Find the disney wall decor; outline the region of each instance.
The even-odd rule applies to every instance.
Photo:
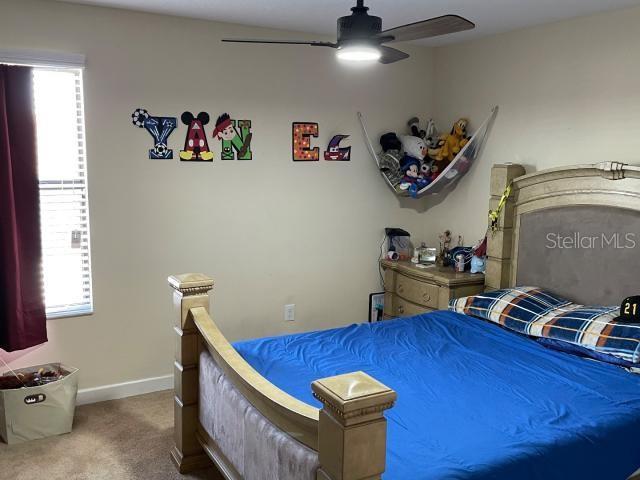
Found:
[[[186,111],[182,114],[181,119],[184,124],[188,126],[184,149],[180,151],[180,157],[182,161],[213,161],[214,154],[210,151],[204,130],[204,126],[208,124],[210,120],[209,114],[205,112],[200,112],[196,118],[191,112]]]
[[[311,148],[311,137],[318,137],[319,128],[317,123],[307,122],[294,122],[292,125],[292,149],[293,161],[319,161],[319,148],[317,147]]]
[[[328,161],[350,161],[351,146],[345,147],[340,147],[341,141],[349,137],[349,135],[344,135],[340,134],[334,136],[329,143],[327,149],[324,153],[324,159]]]
[[[252,156],[251,145],[252,137],[250,120],[233,120],[227,112],[218,117],[212,136],[221,141],[221,160],[233,160],[237,157],[238,160],[251,160]]]
[[[167,147],[167,139],[177,126],[177,119],[174,117],[161,117],[151,116],[146,109],[138,108],[131,115],[133,125],[139,128],[144,128],[153,137],[154,143],[154,148],[149,150],[149,159],[173,159],[173,150]]]
[[[217,117],[211,137],[220,142],[221,160],[253,160],[252,144],[253,136],[251,120],[235,120],[226,112]],[[196,115],[189,111],[184,111],[180,118],[187,129],[183,148],[179,152],[180,161],[213,162],[214,154],[209,145],[205,128],[210,122],[210,115],[203,111]],[[154,148],[149,150],[149,159],[173,159],[173,150],[168,147],[168,138],[177,127],[177,117],[152,117],[146,109],[137,108],[131,115],[133,125],[139,128],[144,128],[154,138]],[[320,148],[312,145],[312,138],[319,138],[319,125],[315,122],[292,122],[292,153],[293,161],[320,161]],[[324,161],[350,161],[352,147],[340,145],[350,136],[346,134],[337,134],[332,136],[323,154]]]

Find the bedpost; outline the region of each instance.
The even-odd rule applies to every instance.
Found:
[[[312,383],[313,394],[323,405],[319,416],[318,447],[320,468],[317,475],[317,480],[373,480],[380,479],[386,465],[386,422],[384,411],[392,407],[397,397],[395,392],[363,372],[356,372],[318,380]]]
[[[174,369],[174,432],[175,444],[171,451],[171,456],[180,473],[184,473],[204,468],[212,464],[196,437],[198,422],[198,381],[199,335],[190,312],[190,308],[203,307],[209,311],[209,292],[213,286],[213,280],[204,274],[191,274],[173,275],[168,278],[169,284],[174,290],[173,299],[176,323],[174,329],[177,336],[176,343]]]
[[[500,212],[497,222],[497,230],[488,232],[486,272],[485,273],[485,289],[490,290],[509,287],[512,248],[514,210],[517,193],[514,189]],[[490,211],[494,211],[498,206],[505,189],[511,184],[514,179],[525,174],[525,169],[520,164],[496,164],[491,168],[490,201],[489,205]]]

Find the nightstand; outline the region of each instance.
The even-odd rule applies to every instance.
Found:
[[[410,316],[435,310],[447,310],[449,299],[476,294],[484,291],[484,275],[465,272],[460,273],[449,267],[430,266],[426,268],[419,268],[410,262],[381,260],[381,266],[384,271],[384,288],[385,292],[384,307],[384,319],[406,316]]]

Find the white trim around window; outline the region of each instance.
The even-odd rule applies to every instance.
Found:
[[[85,55],[81,54],[34,50],[26,49],[4,49],[0,48],[0,63],[7,64],[21,65],[54,68],[70,68],[83,69],[85,66]]]

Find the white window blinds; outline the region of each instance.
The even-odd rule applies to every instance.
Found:
[[[34,70],[34,97],[37,131],[38,171],[39,178],[44,290],[47,318],[87,314],[92,312],[92,299],[88,199],[87,192],[82,80],[82,69],[37,67]]]

